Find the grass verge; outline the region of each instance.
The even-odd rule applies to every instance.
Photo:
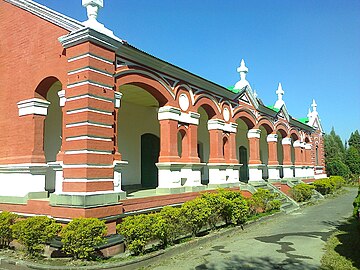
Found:
[[[360,269],[360,221],[354,218],[350,218],[347,222],[342,224],[338,226],[337,231],[332,234],[328,240],[325,246],[325,253],[321,260],[321,269],[323,270],[327,269],[338,270],[355,270]]]

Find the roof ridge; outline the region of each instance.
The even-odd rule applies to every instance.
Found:
[[[63,14],[53,10],[45,6],[35,2],[31,0],[3,0],[11,4],[29,12],[43,19],[63,28],[71,32],[78,30],[85,26],[80,22]]]

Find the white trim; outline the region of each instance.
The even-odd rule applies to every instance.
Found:
[[[65,151],[66,156],[67,155],[84,154],[93,154],[108,155],[112,155],[112,153],[110,152],[101,151],[85,150],[67,150],[69,151]]]
[[[291,145],[291,138],[283,138],[282,140],[282,144],[285,145]]]
[[[69,89],[80,86],[85,85],[90,85],[102,88],[102,89],[113,90],[111,87],[106,86],[96,83],[92,82],[87,80],[88,81],[84,81],[68,85],[67,88]]]
[[[98,111],[100,110],[87,108],[81,108],[83,109],[78,109],[67,111],[66,114],[69,115],[77,113],[86,112],[93,112],[106,115],[112,115],[112,113],[110,112]]]
[[[112,178],[106,179],[91,179],[93,180],[89,179],[72,179],[68,178],[70,179],[64,179],[63,182],[74,183],[79,182],[83,183],[94,182],[112,182],[113,180]]]
[[[110,100],[100,97],[94,96],[87,94],[82,94],[84,95],[74,96],[76,97],[71,97],[67,98],[67,101],[73,101],[85,98],[90,98],[101,101],[112,103],[114,101]]]
[[[85,164],[73,164],[69,165],[65,164],[64,163],[63,168],[112,168],[115,166],[111,165],[101,165]],[[113,178],[109,179],[112,181],[111,179]]]
[[[58,90],[58,94],[57,92],[59,99],[59,103],[60,107],[64,107],[67,99],[66,98],[65,94],[65,90],[60,90],[59,92]]]
[[[85,71],[91,71],[107,76],[112,78],[114,76],[112,75],[90,67],[85,67],[77,70],[76,70],[68,72],[68,75],[71,75],[79,73]]]
[[[237,132],[237,123],[225,123],[225,121],[221,119],[210,119],[207,124],[208,130],[221,130],[226,132],[235,133]]]
[[[269,134],[267,137],[267,142],[277,142],[278,136],[277,134]]]
[[[88,122],[87,121],[85,122],[80,122],[78,123],[66,124],[67,129],[68,128],[82,126],[93,126],[107,128],[111,128],[109,129],[113,128],[112,125],[100,124]]]
[[[257,138],[259,139],[261,135],[261,130],[259,129],[250,129],[249,131],[248,129],[247,137],[250,138]]]
[[[96,56],[89,53],[85,53],[87,54],[82,55],[69,59],[68,60],[69,63],[75,61],[88,57],[104,62],[108,64],[114,65],[112,64],[114,63],[109,61]]]
[[[66,137],[66,141],[70,141],[85,140],[89,140],[106,141],[112,141],[112,139],[110,138],[103,138],[88,136],[84,135],[82,136],[78,136],[67,138]]]
[[[300,140],[296,140],[293,144],[294,149],[295,148],[302,147],[302,142]]]
[[[37,98],[31,98],[33,99],[29,99],[21,101],[17,103],[19,112],[19,116],[31,115],[33,114],[38,115],[42,115],[46,116],[47,114],[47,110],[50,104],[50,102],[49,101]]]

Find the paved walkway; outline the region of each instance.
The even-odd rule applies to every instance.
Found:
[[[341,221],[350,216],[352,212],[352,201],[354,200],[357,190],[355,189],[349,189],[350,191],[335,198],[326,199],[315,206],[309,206],[287,215],[281,215],[275,218],[255,224],[247,228],[243,231],[239,230],[234,236],[223,239],[219,239],[215,242],[210,243],[205,246],[190,250],[173,258],[160,261],[155,265],[148,266],[148,269],[164,270],[173,269],[192,269],[201,270],[209,269],[213,270],[218,269],[226,270],[235,269],[282,269],[303,270],[318,269],[320,265],[320,260],[323,253],[322,249],[326,240]]]

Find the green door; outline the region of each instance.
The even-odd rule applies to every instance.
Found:
[[[147,188],[156,188],[158,185],[158,170],[155,164],[159,161],[158,160],[160,149],[160,139],[155,135],[148,133],[141,135],[141,181],[142,187]]]
[[[247,150],[244,146],[240,146],[239,149],[239,160],[241,164],[243,164],[240,168],[240,181],[247,182],[248,182],[249,177],[248,176],[248,163]]]

